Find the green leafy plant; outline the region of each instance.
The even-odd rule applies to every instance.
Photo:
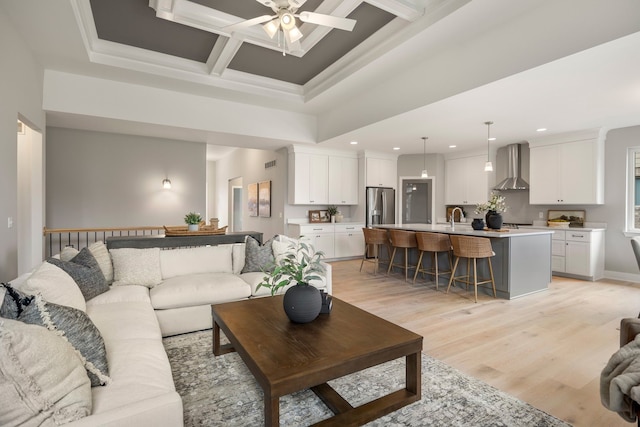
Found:
[[[190,224],[191,225],[195,224],[199,224],[202,220],[200,213],[190,212],[189,213],[185,215],[184,220],[186,224]]]
[[[270,270],[263,270],[265,274],[262,282],[258,284],[257,289],[261,287],[269,288],[272,296],[276,294],[279,290],[293,283],[304,285],[309,285],[310,280],[321,280],[320,274],[325,273],[325,268],[321,263],[321,259],[325,254],[321,251],[313,252],[313,248],[309,245],[303,242],[299,242],[296,244],[290,243],[291,251],[288,251],[281,261]]]
[[[488,202],[483,204],[477,204],[474,212],[477,214],[481,214],[487,211],[493,211],[499,213],[506,212],[508,208],[506,204],[505,197],[492,192],[490,198]]]
[[[333,205],[332,205],[327,208],[327,212],[329,216],[333,216],[339,213],[337,206]]]

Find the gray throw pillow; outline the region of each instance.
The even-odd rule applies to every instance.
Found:
[[[43,326],[61,336],[65,337],[74,348],[79,351],[93,387],[109,383],[107,358],[104,342],[97,328],[86,314],[82,311],[71,307],[54,304],[44,301],[40,295],[26,295],[13,288],[8,284],[3,284],[6,291],[0,310],[0,317],[17,320],[30,324]]]
[[[261,246],[257,240],[250,236],[246,236],[245,241],[245,265],[240,273],[259,272],[275,267],[275,261],[272,249],[272,239],[269,240]]]
[[[68,261],[64,261],[54,258],[47,259],[48,262],[60,268],[72,277],[77,284],[85,299],[87,301],[109,290],[109,287],[97,261],[89,249],[85,247],[78,254]]]

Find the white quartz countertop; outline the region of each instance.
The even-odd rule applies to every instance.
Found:
[[[533,225],[531,226],[520,226],[520,229],[543,229],[553,231],[589,231],[587,232],[596,231],[602,231],[606,230],[606,227],[593,226],[591,227],[586,226],[584,227],[559,227],[539,226]]]
[[[474,230],[464,225],[459,227],[439,224],[382,224],[380,225],[375,225],[376,228],[397,229],[410,231],[427,232],[437,232],[441,233],[465,235],[481,237],[502,238],[510,238],[522,236],[528,236],[544,234],[550,234],[555,230],[535,229],[510,229],[503,231],[492,231]]]

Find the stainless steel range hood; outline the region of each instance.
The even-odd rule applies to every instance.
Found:
[[[529,184],[520,177],[521,165],[521,144],[511,144],[506,147],[507,151],[507,178],[502,181],[495,186],[494,190],[500,191],[515,190],[529,190]]]

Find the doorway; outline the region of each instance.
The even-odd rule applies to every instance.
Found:
[[[401,184],[400,207],[400,223],[407,224],[432,224],[434,216],[434,207],[435,201],[433,189],[434,187],[434,177],[425,178],[413,177],[400,177]]]
[[[20,275],[33,269],[42,262],[44,255],[43,249],[44,205],[44,151],[42,134],[31,126],[23,117],[18,117],[17,124],[17,191],[18,197],[17,218],[9,220],[17,227],[18,274]]]
[[[237,232],[242,231],[243,226],[242,222],[243,214],[243,188],[242,177],[238,177],[233,179],[229,180],[229,217],[230,221],[229,227],[232,232]]]

